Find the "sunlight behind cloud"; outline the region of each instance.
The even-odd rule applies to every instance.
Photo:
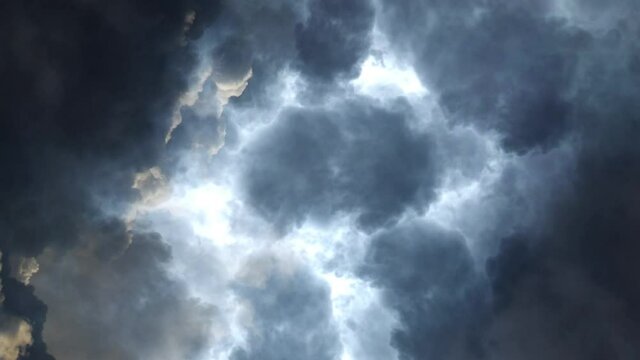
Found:
[[[369,96],[382,98],[392,96],[412,96],[419,97],[427,94],[428,92],[421,82],[414,70],[410,67],[402,67],[391,59],[382,56],[370,55],[362,65],[360,75],[352,83],[356,90],[361,93]]]

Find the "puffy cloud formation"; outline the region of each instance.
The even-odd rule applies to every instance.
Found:
[[[294,354],[298,357],[308,359],[336,359],[340,353],[340,345],[337,332],[332,323],[332,313],[328,286],[297,264],[291,264],[267,254],[248,260],[245,271],[241,271],[235,290],[242,301],[246,303],[247,320],[249,324],[248,347],[235,349],[230,359],[238,360],[261,359],[276,359],[289,358]]]
[[[637,241],[640,230],[640,5],[635,1],[380,0],[164,1],[25,0],[0,3],[0,165],[0,244],[1,260],[0,359],[382,359],[419,360],[640,359],[640,246]]]
[[[0,320],[2,320],[2,330],[0,333],[0,355],[3,359],[12,360],[16,360],[24,353],[27,346],[32,344],[31,331],[31,327],[23,320],[13,317],[9,317],[5,315],[1,315]]]
[[[358,213],[358,222],[366,228],[391,222],[410,206],[418,207],[431,199],[434,182],[432,144],[428,134],[412,130],[409,126],[411,113],[402,101],[388,109],[367,103],[365,99],[355,99],[345,103],[335,102],[331,108],[285,109],[274,125],[260,135],[260,139],[246,149],[249,165],[245,177],[249,200],[261,214],[277,225],[302,221],[308,216],[328,217],[341,212]]]
[[[11,360],[17,360],[20,355],[25,353],[26,347],[32,344],[31,328],[27,322],[17,317],[6,314],[4,310],[4,296],[2,292],[2,285],[0,282],[0,307],[0,320],[2,325],[0,329],[0,358]],[[2,264],[0,261],[0,271],[2,268]]]
[[[355,68],[363,59],[370,44],[370,37],[374,14],[371,2],[367,0],[355,0],[346,2],[337,0],[312,0],[309,4],[309,15],[305,22],[296,25],[295,41],[301,68],[307,73],[314,77],[325,78],[332,78],[339,75],[353,76]]]
[[[441,105],[453,121],[468,122],[502,132],[502,143],[506,150],[522,152],[537,146],[548,147],[554,145],[569,128],[572,105],[570,100],[573,81],[579,70],[579,58],[590,45],[591,37],[585,30],[571,26],[546,10],[551,6],[543,1],[517,4],[499,1],[457,1],[453,2],[435,1],[409,1],[410,5],[386,1],[382,5],[384,13],[388,14],[382,22],[398,45],[412,57],[421,76],[430,89],[437,92]]]
[[[454,359],[477,358],[483,353],[477,334],[484,316],[486,298],[482,278],[475,269],[473,261],[461,235],[445,231],[432,224],[408,224],[381,233],[372,240],[362,271],[365,276],[371,278],[375,284],[383,289],[385,301],[397,311],[403,327],[395,330],[393,336],[393,344],[399,349],[399,359],[421,358],[439,358]]]
[[[172,109],[181,93],[188,87],[191,70],[197,59],[194,42],[219,11],[215,2],[193,1],[120,1],[105,3],[94,1],[35,1],[11,2],[0,4],[2,26],[0,72],[2,79],[0,159],[3,169],[0,232],[4,267],[2,273],[5,312],[26,322],[12,338],[23,341],[30,326],[33,343],[24,353],[23,358],[43,359],[51,357],[41,335],[49,307],[34,295],[34,286],[25,284],[34,272],[34,267],[17,259],[39,256],[44,250],[62,254],[79,247],[87,250],[97,258],[113,258],[125,251],[130,239],[123,221],[128,207],[138,196],[132,186],[134,174],[159,162]],[[53,263],[39,266],[53,288],[68,281],[63,277],[56,278]],[[87,306],[83,297],[61,305],[63,310],[72,312]],[[82,331],[70,323],[63,323],[51,333]],[[117,292],[110,295],[115,302],[128,300],[127,292]],[[77,337],[62,345],[73,351]],[[101,333],[103,324],[96,319],[94,331]],[[81,358],[85,356],[73,354],[61,358]],[[87,279],[87,287],[96,283]],[[94,354],[86,358],[101,358]]]
[[[38,295],[48,304],[49,313],[44,334],[52,353],[61,358],[128,359],[150,358],[161,359],[197,358],[211,340],[211,327],[216,318],[216,309],[189,296],[184,284],[172,278],[165,268],[165,264],[171,260],[171,249],[158,234],[135,234],[130,246],[124,254],[109,262],[81,254],[50,259],[44,258],[42,264],[51,270],[37,278]],[[67,304],[77,304],[71,309]],[[64,283],[58,283],[59,279],[65,279]],[[56,264],[46,264],[47,260]]]

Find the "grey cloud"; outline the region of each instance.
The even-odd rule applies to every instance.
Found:
[[[634,359],[640,356],[639,218],[640,148],[639,144],[640,31],[638,2],[624,0],[601,3],[592,0],[538,1],[380,1],[378,14],[368,1],[312,1],[228,2],[223,7],[207,1],[31,1],[0,3],[0,96],[0,160],[5,176],[0,177],[0,242],[3,296],[0,342],[10,338],[9,352],[24,347],[24,359],[52,359],[49,351],[63,358],[195,358],[207,345],[209,328],[218,317],[214,308],[191,298],[186,285],[166,272],[172,255],[164,240],[148,234],[134,236],[121,218],[128,206],[142,196],[131,185],[136,173],[159,165],[172,182],[194,147],[220,146],[224,121],[268,123],[261,113],[247,112],[256,119],[220,118],[202,110],[218,90],[212,78],[204,85],[201,102],[181,109],[182,120],[165,152],[164,140],[174,106],[190,82],[199,44],[212,44],[205,55],[216,63],[215,76],[232,81],[252,65],[255,75],[243,97],[231,102],[238,110],[279,109],[276,80],[285,72],[301,76],[298,107],[286,108],[248,144],[239,144],[210,161],[211,172],[240,169],[242,197],[261,217],[285,232],[310,217],[319,223],[345,215],[355,215],[358,227],[373,238],[359,275],[381,289],[385,303],[399,318],[391,339],[402,359]],[[264,268],[261,259],[249,263],[249,278],[237,282],[233,291],[253,312],[247,345],[234,351],[234,359],[338,358],[340,351],[327,285],[304,267]],[[349,93],[344,80],[354,77],[370,46],[374,21],[389,38],[393,50],[410,61],[443,110],[450,127],[429,125],[429,134],[409,126],[418,111],[401,99],[389,105]],[[493,154],[479,140],[496,131],[508,162],[491,187],[473,200],[473,209],[457,209],[452,230],[399,218],[425,214],[444,178],[466,181],[480,176],[491,164]],[[42,268],[29,285],[17,280],[16,259],[37,256]],[[195,274],[194,269],[217,270],[208,253],[193,259],[191,278],[206,282],[207,274]],[[185,257],[198,250],[176,241]],[[461,129],[478,130],[478,134],[462,134]]]
[[[221,115],[225,106],[230,99],[242,95],[247,81],[252,75],[252,52],[247,39],[242,38],[236,35],[221,36],[223,38],[208,51],[205,51],[204,67],[211,66],[211,71],[200,87],[195,89],[192,103],[184,104],[177,110],[180,121],[172,131],[167,146],[167,153],[163,159],[164,170],[170,173],[177,170],[176,164],[187,154],[198,151],[211,155],[212,149],[218,149],[225,144],[226,123]]]
[[[418,231],[390,230],[374,239],[363,273],[385,291],[388,303],[399,313],[401,321],[394,344],[406,358],[461,358],[524,359],[548,358],[631,359],[638,357],[638,288],[634,279],[638,276],[636,235],[638,213],[636,184],[638,177],[638,104],[632,100],[638,93],[637,7],[618,1],[605,9],[618,12],[616,21],[598,33],[554,17],[549,7],[526,4],[435,2],[387,3],[390,32],[413,57],[423,77],[437,94],[448,118],[502,133],[504,149],[517,153],[488,197],[480,200],[491,217],[477,216],[476,221],[492,221],[490,234],[503,243],[486,265],[487,280],[481,281],[483,271],[451,272],[451,266],[465,262],[447,255],[446,250],[433,250],[444,263],[431,259],[416,242],[427,236]],[[442,300],[458,318],[443,310],[431,315],[423,311],[435,302],[422,296],[438,283],[437,275],[461,273],[461,278],[446,279],[443,284],[457,284],[450,293],[478,285],[479,298],[488,302],[469,311],[470,301],[461,302],[455,297]],[[456,344],[446,335],[449,328],[470,336],[478,351]],[[453,251],[464,258],[465,248]],[[589,7],[594,4],[581,2],[578,6]],[[427,20],[422,28],[418,21],[423,18]],[[451,350],[469,349],[468,353]]]
[[[0,76],[3,80],[0,89],[3,100],[0,104],[0,163],[3,175],[0,180],[2,190],[0,212],[0,248],[4,254],[16,258],[37,256],[44,250],[64,251],[78,246],[91,248],[108,258],[118,254],[100,251],[114,248],[110,242],[120,242],[120,253],[128,241],[122,229],[104,229],[113,217],[122,217],[128,206],[138,195],[131,187],[134,174],[157,164],[162,153],[172,107],[186,87],[188,74],[195,62],[194,41],[215,17],[219,7],[216,2],[190,1],[114,1],[106,3],[95,1],[48,1],[30,0],[23,2],[3,2],[0,6]],[[48,358],[41,334],[48,308],[35,297],[33,287],[20,284],[7,273],[3,278],[7,312],[22,318],[32,326],[34,342],[25,358]]]
[[[217,111],[208,111],[202,112],[198,111],[198,105],[201,105],[200,100],[193,107],[189,106],[182,107],[179,111],[181,116],[181,122],[172,133],[171,139],[167,146],[168,155],[163,161],[163,169],[169,174],[180,170],[178,165],[181,157],[190,151],[200,151],[208,154],[209,149],[218,147],[224,143],[224,124],[216,114]],[[200,95],[202,102],[215,102],[215,85],[211,79],[205,82],[204,88]]]
[[[410,129],[408,124],[410,113],[406,105],[401,101],[389,110],[368,104],[363,98],[337,103],[333,109],[290,109],[284,112],[278,122],[246,150],[247,164],[244,180],[249,201],[263,216],[282,227],[300,222],[307,216],[326,218],[342,211],[358,213],[358,223],[366,228],[370,228],[392,222],[407,208],[412,207],[419,209],[431,198],[436,177],[433,170],[430,139],[428,135]]]
[[[213,54],[214,77],[219,81],[223,82],[232,81],[236,81],[241,78],[247,73],[251,66],[252,60],[252,53],[247,40],[236,36],[226,39],[214,49]]]
[[[370,44],[370,34],[372,29],[374,17],[373,7],[369,0],[342,1],[338,0],[310,0],[309,5],[309,18],[303,23],[296,26],[295,39],[302,70],[312,76],[322,79],[331,79],[339,75],[351,77],[357,74],[357,65],[362,62]]]
[[[274,100],[271,93],[264,91],[278,76],[281,72],[286,70],[297,56],[295,45],[295,27],[297,23],[301,22],[306,11],[306,1],[279,0],[262,3],[258,5],[242,2],[231,2],[227,17],[234,20],[237,31],[243,35],[252,51],[252,58],[253,76],[243,96],[231,102],[240,104],[257,106],[255,107],[265,106]]]
[[[547,149],[556,145],[569,130],[573,108],[569,100],[574,77],[578,70],[580,54],[591,45],[589,34],[549,15],[545,6],[527,2],[515,4],[498,1],[478,3],[470,1],[443,2],[439,1],[409,2],[383,2],[382,22],[393,40],[406,47],[405,51],[413,58],[417,69],[428,87],[438,95],[441,104],[452,121],[476,124],[480,128],[497,130],[504,136],[502,143],[507,150],[523,153],[533,148]]]
[[[44,335],[52,354],[60,358],[123,359],[136,359],[149,358],[160,359],[197,358],[211,340],[209,330],[216,317],[214,308],[190,297],[184,285],[171,277],[166,268],[171,258],[171,250],[158,234],[136,234],[131,244],[121,256],[108,262],[82,252],[57,256],[44,257],[42,265],[43,273],[34,280],[38,295],[49,305],[49,314]]]
[[[253,77],[242,97],[231,102],[240,105],[262,107],[268,106],[273,100],[274,94],[267,90],[281,73],[293,70],[310,79],[313,86],[326,86],[331,87],[339,80],[352,78],[358,74],[359,66],[366,56],[371,42],[371,32],[375,16],[372,2],[368,0],[342,1],[302,1],[280,0],[261,4],[233,3],[225,16],[235,21],[234,27],[246,40],[253,52]]]
[[[506,340],[501,351],[505,358],[533,358],[537,356],[551,359],[572,358],[608,358],[631,359],[637,357],[640,350],[636,344],[640,336],[638,301],[640,297],[640,289],[634,279],[640,274],[636,260],[639,249],[635,240],[638,228],[637,184],[640,172],[639,161],[640,149],[636,140],[640,107],[631,99],[639,94],[638,73],[633,70],[633,60],[639,52],[637,41],[638,21],[627,21],[612,25],[613,29],[594,38],[594,48],[584,58],[573,104],[579,125],[573,128],[575,162],[564,170],[571,186],[567,187],[548,184],[548,190],[556,199],[545,208],[546,215],[531,225],[538,228],[536,232],[505,239],[506,243],[488,267],[501,308],[495,325],[503,335],[519,348],[508,347]],[[521,241],[526,245],[508,245],[514,241]],[[630,17],[634,10],[628,9]]]
[[[186,86],[187,74],[193,65],[195,54],[191,42],[185,44],[180,41],[185,31],[185,16],[192,11],[199,12],[186,31],[189,38],[196,37],[191,32],[209,22],[216,11],[215,3],[204,6],[199,2],[112,2],[108,4],[93,2],[30,1],[3,4],[2,36],[3,56],[0,67],[4,79],[2,89],[3,98],[14,100],[2,102],[2,162],[6,176],[2,178],[4,202],[12,206],[2,208],[2,246],[32,256],[48,245],[63,247],[72,245],[78,240],[77,228],[88,227],[103,216],[101,206],[103,201],[119,212],[137,195],[130,188],[134,173],[155,164],[160,156],[172,106]]]
[[[10,336],[13,340],[14,344],[22,342],[26,339],[24,324],[28,325],[30,334],[28,346],[20,351],[20,358],[49,360],[54,359],[47,353],[47,347],[42,337],[42,331],[48,310],[47,305],[34,295],[34,286],[22,283],[11,276],[12,270],[10,266],[10,252],[6,249],[2,254],[2,265],[0,277],[2,288],[2,302],[0,312],[5,319],[7,325],[16,325],[17,332]]]
[[[0,280],[0,358],[11,360],[15,360],[26,352],[26,348],[34,342],[31,335],[32,329],[28,323],[19,317],[6,313],[4,307],[5,298],[3,293],[1,277]],[[2,261],[7,260],[3,257],[0,261],[0,272],[3,268]]]
[[[247,263],[248,272],[244,273],[235,286],[235,293],[248,304],[249,320],[249,332],[247,348],[237,348],[230,358],[237,360],[263,359],[268,360],[300,359],[321,360],[339,359],[341,348],[337,332],[333,323],[329,289],[327,285],[304,268],[296,264],[278,264],[282,259],[272,255],[256,256]]]
[[[636,347],[639,326],[632,316],[632,309],[619,298],[594,282],[588,273],[588,268],[578,266],[559,255],[559,251],[552,246],[542,247],[532,245],[522,236],[505,239],[499,255],[488,262],[488,273],[492,280],[494,299],[494,317],[490,326],[486,327],[485,334],[492,359],[534,359],[538,358],[553,359],[579,358],[594,359],[632,359],[638,356],[640,350]]]
[[[399,351],[399,359],[472,359],[483,358],[483,348],[478,330],[487,314],[488,293],[481,273],[476,271],[475,265],[461,235],[457,233],[444,230],[433,224],[414,223],[400,226],[386,230],[373,238],[361,271],[362,275],[382,289],[385,302],[397,312],[400,322],[399,328],[394,331],[392,342]]]

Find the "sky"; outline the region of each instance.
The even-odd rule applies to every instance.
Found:
[[[6,0],[0,5],[0,360],[508,360],[640,360],[640,21],[640,2],[633,0]]]

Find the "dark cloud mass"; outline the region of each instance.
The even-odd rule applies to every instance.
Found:
[[[431,89],[438,93],[441,104],[452,120],[471,123],[500,131],[504,137],[502,142],[506,150],[524,152],[532,148],[553,146],[569,128],[572,105],[569,99],[571,87],[581,54],[589,46],[591,37],[586,31],[572,26],[565,21],[548,15],[543,10],[551,5],[542,1],[513,4],[499,1],[458,1],[450,2],[438,1],[410,2],[415,4],[405,6],[405,2],[384,2],[383,8],[390,14],[385,21],[394,39],[398,38],[401,47],[406,47],[415,59],[416,67]]]
[[[340,344],[336,331],[331,322],[331,307],[329,290],[326,285],[303,268],[290,264],[293,268],[279,268],[272,263],[278,261],[271,255],[252,259],[248,265],[249,269],[243,275],[241,282],[235,286],[239,297],[247,302],[251,315],[249,337],[249,348],[238,348],[233,353],[230,359],[239,360],[266,359],[266,360],[303,358],[313,360],[326,360],[338,358],[340,351]]]
[[[0,360],[53,359],[275,359],[526,360],[542,359],[631,360],[640,358],[640,91],[640,2],[633,0],[508,1],[504,0],[275,0],[271,1],[161,0],[6,0],[0,8]]]
[[[194,52],[188,40],[198,36],[217,11],[215,2],[129,1],[102,2],[94,1],[29,1],[4,1],[0,6],[0,71],[2,100],[0,104],[0,152],[2,197],[0,210],[1,248],[5,257],[37,256],[46,248],[65,250],[84,242],[99,242],[91,246],[100,249],[114,247],[101,242],[121,242],[123,236],[108,229],[113,221],[102,204],[109,202],[108,211],[123,212],[136,195],[131,188],[134,173],[151,166],[158,160],[172,107],[187,84],[189,71],[195,60]],[[33,287],[20,284],[3,271],[4,310],[27,320],[34,330],[34,344],[26,353],[26,358],[49,358],[40,334],[48,307],[33,296]],[[186,28],[185,17],[192,11],[198,16]],[[52,275],[51,282],[66,282]],[[71,308],[83,305],[70,303],[64,306]],[[114,297],[126,297],[125,293],[115,293]],[[98,250],[99,256],[106,256],[103,250]]]
[[[504,150],[520,153],[534,149],[546,151],[564,138],[572,147],[577,161],[563,170],[570,181],[569,189],[554,183],[546,184],[546,191],[554,194],[555,199],[544,208],[535,223],[522,225],[524,233],[513,234],[507,222],[497,256],[489,259],[486,265],[491,315],[486,318],[482,307],[464,315],[473,300],[457,303],[456,297],[446,301],[462,318],[450,318],[433,334],[414,325],[434,324],[449,312],[442,310],[436,315],[419,313],[433,303],[428,300],[418,301],[416,295],[398,296],[408,291],[419,293],[439,284],[438,279],[430,279],[429,272],[452,276],[461,272],[450,269],[458,262],[453,258],[440,266],[427,252],[415,263],[409,260],[421,249],[400,232],[395,241],[404,243],[390,248],[391,241],[374,240],[366,269],[389,294],[390,302],[403,320],[395,339],[400,353],[411,359],[433,358],[548,359],[586,358],[591,359],[632,359],[638,356],[639,323],[637,317],[638,292],[635,279],[640,275],[636,266],[638,218],[637,194],[638,124],[640,113],[631,98],[638,95],[638,74],[632,66],[638,53],[636,5],[619,3],[611,6],[619,10],[619,21],[597,31],[579,27],[578,19],[562,19],[552,16],[548,7],[509,6],[496,1],[484,4],[431,2],[409,7],[390,2],[390,19],[422,13],[432,24],[390,22],[393,34],[406,43],[423,77],[438,94],[439,100],[451,122],[467,122],[482,128],[488,126],[501,134]],[[479,345],[478,352],[460,353],[464,347],[437,340],[441,335],[451,342],[450,329],[458,327],[472,333],[466,341]],[[521,193],[510,206],[514,212],[522,208],[522,201],[534,203],[536,194]],[[410,256],[385,271],[405,246],[411,246]],[[590,11],[593,4],[576,2],[577,10]],[[452,280],[447,282],[458,292],[466,288]],[[472,272],[464,277],[469,281],[482,284]],[[407,283],[405,272],[420,277]],[[448,250],[437,250],[438,257],[447,258]],[[528,177],[544,177],[538,173],[527,173]],[[411,32],[405,26],[413,25],[419,30]]]
[[[39,277],[35,283],[39,294],[49,305],[50,310],[44,335],[50,348],[59,358],[124,359],[139,359],[143,358],[164,359],[196,358],[209,342],[210,326],[217,316],[214,308],[188,296],[183,284],[172,278],[164,267],[171,259],[171,249],[158,235],[153,233],[135,235],[132,244],[124,254],[110,263],[86,256],[43,259],[42,266],[53,269]],[[47,261],[55,262],[55,266],[48,266]],[[66,279],[61,284],[58,279]],[[68,304],[76,304],[70,309]]]
[[[340,212],[354,212],[358,214],[358,223],[367,228],[391,223],[408,207],[417,207],[430,199],[435,181],[432,171],[431,139],[425,134],[412,131],[409,127],[411,112],[401,101],[390,109],[384,109],[360,99],[336,104],[332,110],[290,109],[285,111],[275,125],[252,147],[248,149],[250,165],[246,175],[248,196],[259,212],[277,224],[283,226],[303,222],[304,216],[327,217]]]
[[[372,279],[374,284],[383,288],[385,301],[397,311],[402,325],[393,335],[393,344],[399,349],[399,359],[427,358],[458,359],[478,358],[482,355],[477,332],[484,314],[486,298],[480,274],[476,271],[473,261],[461,235],[454,233],[450,233],[431,224],[411,224],[391,229],[374,237],[367,255],[366,264],[362,269],[363,275]]]
[[[370,35],[374,14],[372,4],[367,0],[342,1],[338,0],[311,0],[309,7],[310,14],[305,23],[296,25],[295,40],[302,69],[313,76],[325,79],[340,75],[352,76],[355,71],[355,66],[362,61],[370,42]]]

